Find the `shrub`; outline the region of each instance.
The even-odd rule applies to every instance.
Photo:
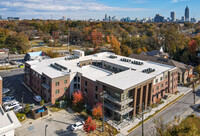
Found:
[[[40,102],[40,106],[43,106],[44,104],[44,100],[41,100]]]
[[[20,122],[24,121],[26,119],[26,115],[23,113],[16,113],[16,116]]]

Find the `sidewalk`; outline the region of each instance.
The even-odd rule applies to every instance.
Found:
[[[153,109],[149,112],[145,114],[144,115],[144,119],[148,118],[148,116],[153,115],[157,111],[161,109],[165,106],[173,101],[177,98],[182,95],[185,95],[191,91],[192,91],[192,88],[182,87],[178,87],[178,90],[181,92],[177,94],[178,95],[173,94],[166,100],[162,100],[165,102],[161,104],[158,107],[152,108]],[[128,133],[128,129],[129,131],[132,127],[133,128],[137,125],[138,125],[139,122],[141,122],[141,120],[136,118],[135,120],[130,122],[131,121],[127,122],[129,124],[126,127],[122,128],[121,126],[117,126],[117,129],[120,129],[120,133],[116,136],[122,136],[130,134]]]

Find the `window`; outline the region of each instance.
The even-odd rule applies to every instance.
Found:
[[[96,93],[95,95],[95,99],[97,100],[98,99],[98,95]]]
[[[55,94],[58,94],[59,93],[59,89],[57,89],[56,91],[55,89]]]
[[[168,78],[168,75],[165,75],[165,79]]]
[[[68,83],[67,82],[67,80],[64,80],[64,84]]]
[[[87,93],[87,88],[85,88],[85,92]]]
[[[80,89],[80,84],[78,84],[78,89]]]
[[[162,77],[160,77],[160,81],[162,81]]]
[[[157,84],[158,80],[157,78],[155,82],[156,82]]]
[[[161,87],[163,87],[163,84],[161,84]]]
[[[85,86],[87,86],[87,81],[85,81]]]
[[[77,82],[77,77],[74,77],[74,82]]]
[[[59,82],[57,82],[56,81],[55,86],[59,86]]]
[[[98,92],[98,86],[95,86],[95,91]]]
[[[67,91],[67,87],[65,87],[64,89],[65,93]]]
[[[165,82],[165,85],[167,85],[167,82]]]
[[[78,77],[78,82],[80,82],[80,77]]]
[[[74,84],[74,88],[75,90],[77,86],[75,85],[77,84]]]
[[[159,88],[159,86],[157,86],[156,89],[157,91]]]

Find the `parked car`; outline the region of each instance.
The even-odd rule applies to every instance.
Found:
[[[2,94],[5,94],[11,91],[10,90],[9,88],[3,88],[2,90]]]
[[[14,100],[15,99],[14,96],[5,96],[7,97],[3,97],[2,100],[3,102],[8,101]]]
[[[82,122],[77,122],[71,126],[71,130],[73,131],[83,129],[84,123],[85,125],[84,121],[80,121]]]
[[[3,103],[4,108],[5,106],[13,103],[20,103],[14,99],[15,100],[8,100],[4,102]]]
[[[17,107],[16,105],[13,109],[14,112],[17,112],[21,111],[23,107],[19,105]]]
[[[6,106],[5,105],[5,110],[8,111],[14,108],[14,107],[19,106],[19,102],[15,102],[10,104]]]
[[[39,102],[43,99],[38,95],[36,95],[35,97],[34,95],[34,100],[38,102]]]

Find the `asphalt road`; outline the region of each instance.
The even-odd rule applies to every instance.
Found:
[[[181,98],[171,105],[159,113],[157,115],[146,122],[144,124],[144,136],[150,136],[154,133],[155,133],[154,123],[153,121],[157,119],[161,119],[165,122],[163,123],[168,123],[174,121],[175,116],[178,117],[188,110],[193,103],[194,101],[193,93],[191,92]],[[129,134],[128,136],[141,136],[142,134],[142,127],[140,126],[130,133]],[[200,99],[200,86],[199,86],[197,87],[196,88],[196,101]]]
[[[22,103],[22,96],[23,98],[23,103],[27,103],[31,104],[33,103],[37,104],[35,100],[33,98],[34,94],[27,88],[22,84],[24,76],[24,70],[22,69],[17,69],[19,70],[6,71],[0,72],[0,75],[3,79],[3,88],[8,88],[12,91],[7,95],[11,95],[15,97],[15,99],[21,103]],[[23,91],[24,93],[24,98],[23,95]]]

